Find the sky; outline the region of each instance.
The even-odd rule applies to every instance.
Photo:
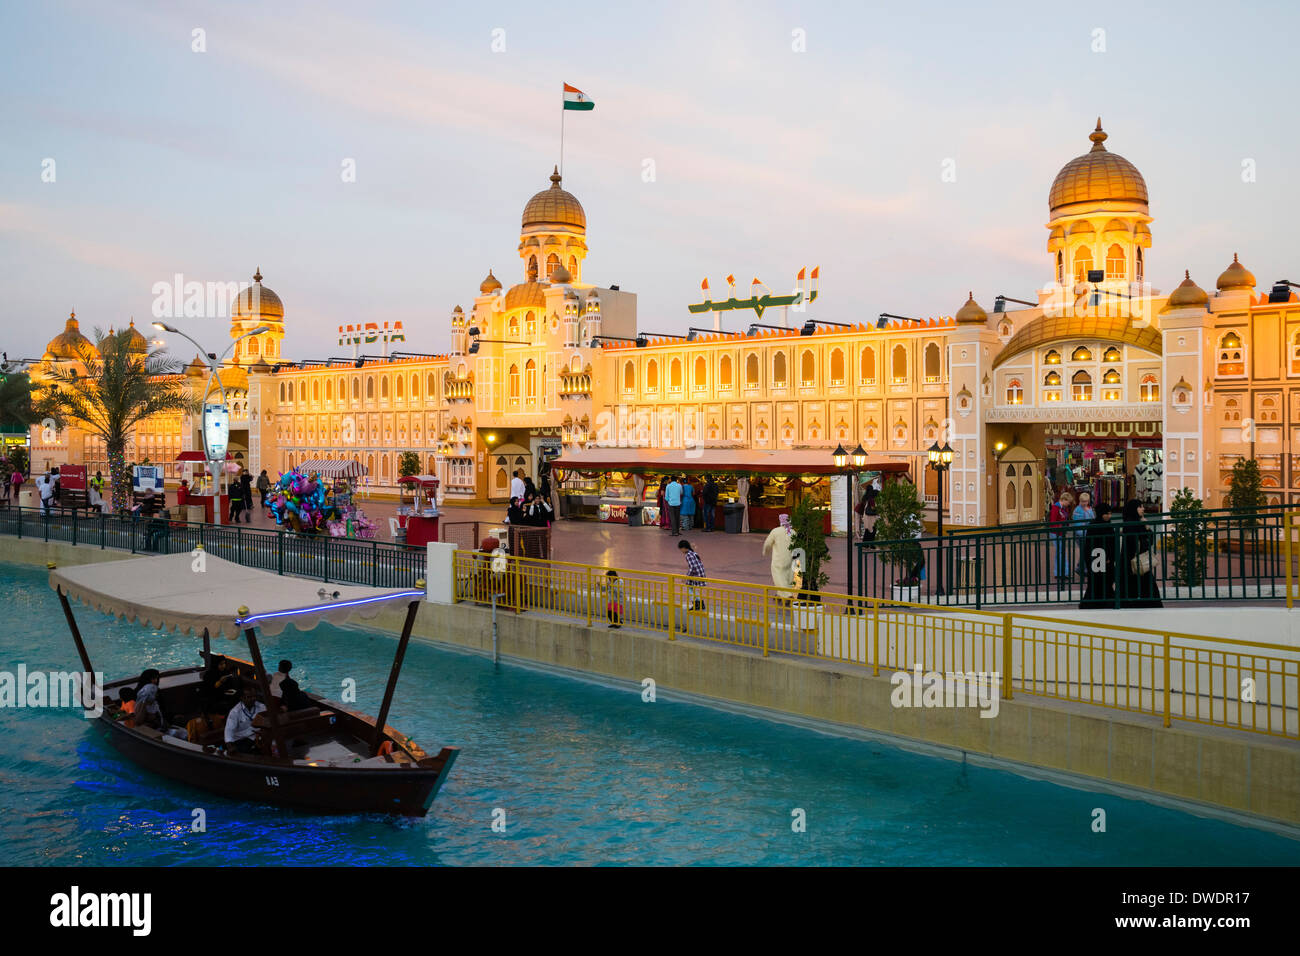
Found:
[[[637,293],[641,330],[684,332],[705,276],[717,292],[728,272],[788,292],[800,267],[821,265],[818,319],[867,322],[883,311],[912,316],[952,315],[971,291],[988,310],[998,293],[1027,299],[1053,275],[1046,243],[1047,193],[1058,168],[1090,147],[1087,136],[1100,115],[1112,150],[1132,161],[1147,179],[1153,219],[1147,279],[1168,292],[1187,270],[1207,290],[1236,251],[1264,286],[1300,274],[1295,252],[1297,126],[1287,39],[1300,24],[1295,5],[1182,3],[1130,5],[713,2],[497,4],[76,0],[2,1],[0,23],[0,344],[10,357],[38,357],[74,309],[84,331],[150,321],[158,281],[247,282],[257,267],[286,304],[286,358],[339,356],[339,324],[402,321],[409,351],[446,351],[452,307],[469,306],[489,268],[508,286],[524,278],[517,250],[521,209],[559,161],[562,82],[585,90],[597,108],[565,117],[564,186],[583,202],[589,225],[584,280]],[[202,343],[224,346],[230,326],[223,315],[175,322]],[[194,350],[178,340],[167,344],[182,358]]]

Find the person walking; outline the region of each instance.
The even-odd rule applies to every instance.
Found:
[[[242,500],[244,515],[244,519],[246,523],[251,523],[251,518],[253,507],[253,480],[250,472],[245,471],[240,480],[240,492]]]
[[[1094,515],[1085,530],[1082,540],[1082,562],[1085,584],[1084,594],[1079,606],[1083,609],[1114,607],[1115,572],[1118,544],[1114,527],[1110,521],[1110,507],[1104,502],[1098,502],[1094,510]]]
[[[704,485],[701,492],[702,504],[702,523],[703,531],[709,532],[714,530],[716,518],[716,510],[719,494],[719,489],[711,474],[706,476]]]
[[[511,498],[518,498],[521,502],[525,496],[526,488],[522,469],[517,469],[513,474],[510,486],[510,494]]]
[[[22,485],[24,481],[24,477],[20,468],[15,467],[10,478],[10,486],[13,502],[16,506],[20,504],[20,493]]]
[[[104,480],[102,475],[102,471],[97,470],[94,477],[89,481],[88,498],[88,505],[98,511],[103,512],[103,500]]]
[[[1073,535],[1075,548],[1080,554],[1075,564],[1081,583],[1084,579],[1085,562],[1082,550],[1082,540],[1089,524],[1095,516],[1095,511],[1092,505],[1092,497],[1090,492],[1082,491],[1079,495],[1079,499],[1071,517],[1074,528]]]
[[[668,481],[668,477],[661,477],[660,483],[656,493],[656,501],[659,515],[658,524],[661,530],[668,530],[669,526],[669,514],[666,501],[666,488]]]
[[[1156,560],[1154,534],[1143,520],[1141,503],[1136,499],[1131,499],[1124,505],[1121,547],[1121,563],[1116,580],[1124,582],[1119,593],[1121,607],[1163,607],[1155,574]]]
[[[702,595],[702,590],[706,574],[702,559],[685,538],[678,545],[679,550],[683,551],[687,565],[689,610],[704,610],[705,606]]]
[[[675,475],[669,482],[665,489],[665,501],[669,514],[670,535],[676,536],[680,534],[680,516],[683,494],[682,486]]]
[[[57,468],[55,470],[42,476],[37,482],[37,486],[43,514],[49,515],[54,505],[55,497],[55,475],[57,475]]]
[[[682,483],[681,516],[682,531],[688,531],[692,529],[696,512],[696,498],[694,486],[687,480]]]
[[[256,481],[256,487],[260,496],[260,508],[265,511],[267,507],[267,500],[271,485],[266,468],[262,469]]]
[[[1074,502],[1073,495],[1068,491],[1062,491],[1058,495],[1049,512],[1049,534],[1053,541],[1055,554],[1055,576],[1058,581],[1069,576],[1069,565],[1067,559],[1067,542],[1072,536],[1066,527],[1070,522]]]
[[[234,486],[229,489],[229,522],[233,524],[239,522],[244,508],[244,501],[242,489],[237,481]]]

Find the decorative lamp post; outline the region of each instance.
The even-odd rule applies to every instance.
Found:
[[[222,361],[242,339],[269,332],[270,327],[260,326],[235,338],[220,355],[208,352],[190,336],[168,324],[159,321],[152,323],[154,328],[168,333],[180,335],[196,347],[200,355],[206,359],[210,372],[203,398],[203,410],[201,422],[209,468],[213,476],[213,510],[214,524],[220,525],[222,521],[220,502],[220,476],[224,473],[225,461],[224,449],[220,452],[221,462],[216,461],[208,436],[209,405],[207,400],[214,378],[221,389],[221,409],[226,407],[226,391],[218,373]],[[228,418],[225,429],[228,435]]]
[[[846,571],[848,594],[851,598],[854,593],[853,545],[854,541],[854,497],[853,478],[856,471],[860,471],[865,465],[867,454],[860,444],[849,454],[840,443],[832,454],[833,461],[836,468],[845,470],[847,510],[846,539]]]
[[[938,486],[937,521],[938,548],[937,553],[937,583],[936,594],[944,595],[943,578],[943,500],[944,476],[951,465],[954,452],[946,441],[941,448],[936,440],[927,451],[929,463],[936,473]]]

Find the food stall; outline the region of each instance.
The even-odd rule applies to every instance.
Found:
[[[661,478],[683,474],[695,484],[697,498],[705,476],[711,474],[719,490],[714,526],[723,529],[726,511],[744,505],[749,531],[766,531],[778,526],[780,514],[789,512],[802,498],[809,497],[826,509],[825,524],[828,535],[831,529],[829,478],[844,472],[831,461],[832,449],[796,449],[777,451],[725,448],[691,450],[689,455],[681,450],[602,448],[565,452],[553,466],[565,517],[590,517],[614,523],[628,523],[628,507],[641,504],[641,525],[658,523],[657,495]],[[907,473],[911,466],[907,459],[870,459],[860,471],[878,473]]]
[[[429,541],[439,541],[439,515],[437,503],[439,479],[432,475],[418,475],[399,478],[400,501],[398,511],[398,525],[406,530],[405,543],[410,546],[424,547]]]
[[[175,461],[187,465],[185,477],[190,481],[185,513],[174,516],[180,519],[195,522],[214,523],[212,484],[204,451],[191,450],[180,452]],[[220,494],[216,502],[224,524],[229,513],[229,494]],[[234,464],[233,453],[227,452],[225,458],[227,470]],[[199,477],[195,478],[195,465],[199,465]]]

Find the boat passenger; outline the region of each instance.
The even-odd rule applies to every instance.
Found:
[[[256,753],[255,737],[256,733],[253,722],[256,717],[266,711],[266,706],[257,700],[252,685],[246,685],[243,689],[242,699],[230,710],[224,729],[224,738],[227,751],[236,751],[242,753]]]
[[[171,727],[161,709],[158,699],[160,673],[157,669],[149,668],[142,672],[135,689],[135,704],[136,726],[149,727],[162,733],[187,739],[188,735],[184,729]]]
[[[135,727],[134,716],[136,704],[136,695],[134,689],[128,686],[120,689],[119,696],[120,706],[118,711],[114,716],[114,720],[122,720],[125,727]]]
[[[235,669],[231,667],[227,658],[223,656],[214,656],[203,674],[200,692],[201,704],[206,712],[225,713],[240,699],[240,679]]]
[[[297,711],[316,706],[314,702],[303,693],[296,680],[286,675],[284,679],[280,684],[282,705],[286,711]]]
[[[284,659],[279,662],[277,670],[271,677],[269,682],[270,694],[272,698],[278,701],[281,697],[282,693],[281,689],[282,683],[288,677],[292,667],[291,661]]]

